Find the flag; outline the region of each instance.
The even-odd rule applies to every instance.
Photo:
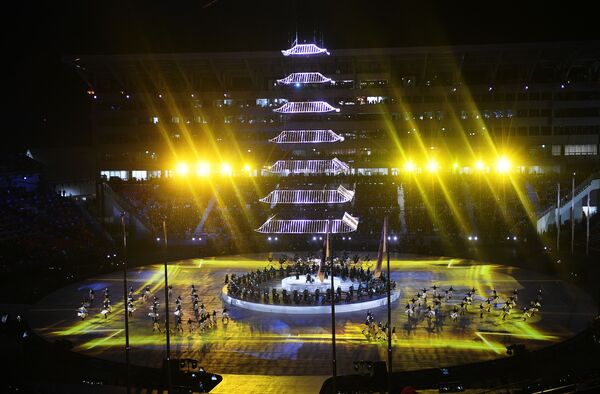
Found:
[[[324,275],[327,262],[330,257],[330,253],[329,230],[329,220],[326,226],[326,233],[324,239],[322,256],[317,275],[320,281],[323,282],[324,280]]]
[[[387,246],[388,228],[387,230],[388,224],[388,220],[387,215],[384,219],[381,236],[378,253],[377,264],[374,273],[374,278],[379,278],[381,274],[382,265],[383,259],[384,254],[387,253],[387,249],[388,245]]]

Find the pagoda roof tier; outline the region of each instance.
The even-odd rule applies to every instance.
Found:
[[[342,141],[345,139],[331,130],[285,130],[275,137],[268,140],[271,142],[281,144],[291,144],[314,143],[328,143]]]
[[[324,174],[333,173],[331,174],[347,173],[350,171],[350,167],[345,163],[336,158],[329,160],[279,160],[268,168],[271,173],[278,174]]]
[[[278,79],[277,82],[282,85],[303,84],[312,84],[333,83],[333,79],[326,77],[319,72],[295,72],[282,79]]]
[[[342,219],[319,219],[315,220],[307,219],[301,219],[283,220],[275,219],[275,215],[254,231],[261,233],[268,234],[325,234],[328,232],[332,234],[348,233],[356,231],[359,223],[358,219],[345,212]]]
[[[320,113],[335,112],[340,112],[340,109],[335,107],[324,101],[308,101],[304,102],[287,102],[282,106],[273,110],[275,112],[286,114]]]
[[[321,48],[314,44],[313,43],[309,44],[298,44],[297,42],[289,49],[281,51],[284,56],[307,56],[324,54],[329,55],[329,51],[325,48]]]
[[[308,190],[304,189],[298,190],[273,190],[265,197],[260,199],[261,202],[275,204],[338,204],[350,202],[353,199],[355,192],[347,189],[340,185],[337,189],[321,190]]]

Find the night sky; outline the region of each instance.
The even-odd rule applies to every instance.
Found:
[[[4,61],[11,71],[5,73],[2,112],[5,141],[1,148],[11,150],[42,145],[87,143],[89,124],[86,88],[73,71],[60,62],[64,54],[276,50],[284,48],[297,30],[301,39],[323,38],[326,46],[332,49],[366,47],[375,47],[585,40],[600,39],[596,13],[591,10],[593,2],[567,2],[533,1],[506,2],[482,1],[400,1],[386,0],[343,1],[285,0],[277,1],[209,0],[186,1],[174,0],[129,2],[125,1],[55,1],[35,2],[23,0],[9,8],[3,5],[2,41]]]

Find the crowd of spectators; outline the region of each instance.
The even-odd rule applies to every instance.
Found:
[[[3,274],[1,296],[16,297],[26,290],[28,297],[41,293],[37,288],[65,282],[84,275],[87,270],[95,271],[116,261],[116,255],[112,242],[96,233],[88,219],[73,200],[57,195],[41,182],[37,187],[30,189],[15,187],[5,187],[0,189],[0,270]],[[35,282],[35,285],[22,286],[29,282]]]

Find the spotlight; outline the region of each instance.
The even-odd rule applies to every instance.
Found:
[[[433,159],[429,161],[427,165],[427,168],[429,172],[433,173],[437,172],[438,168],[439,168],[438,163],[434,160]]]
[[[205,176],[209,175],[210,171],[210,167],[209,163],[205,162],[201,162],[197,164],[196,170],[196,174],[199,176]]]
[[[406,172],[414,172],[416,168],[415,164],[411,161],[409,161],[405,163],[404,168]]]
[[[496,162],[496,171],[499,173],[504,174],[510,171],[511,165],[510,161],[505,157],[500,157]]]
[[[230,176],[232,175],[232,171],[231,166],[227,163],[223,163],[221,166],[221,174],[223,175]]]
[[[184,162],[178,162],[176,168],[176,173],[181,176],[184,176],[188,174],[189,170],[188,164]]]
[[[475,163],[475,168],[479,171],[483,171],[485,167],[483,161],[479,160]]]

